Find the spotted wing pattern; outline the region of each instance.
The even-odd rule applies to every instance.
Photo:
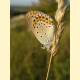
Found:
[[[54,35],[55,25],[53,23],[53,19],[49,16],[48,15],[43,13],[44,12],[36,11],[32,11],[28,12],[26,16],[27,16],[27,18],[29,26],[37,39],[38,39],[41,44],[46,45],[50,45],[50,44],[52,40]]]

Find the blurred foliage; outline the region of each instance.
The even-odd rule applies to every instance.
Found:
[[[25,21],[23,19],[19,19],[17,20],[11,20],[11,22],[10,27],[11,25],[10,32],[10,37],[11,41],[10,44],[11,48],[10,53],[11,53],[10,58],[10,71],[11,69],[10,75],[10,79],[13,80],[45,80],[46,75],[47,71],[47,68],[50,55],[46,50],[41,49],[41,45],[32,33],[33,32],[28,31],[26,24],[25,26]],[[70,9],[68,8],[66,12],[66,14],[64,20],[65,26],[64,26],[65,28],[61,38],[59,48],[60,46],[58,53],[57,51],[57,55],[53,58],[51,65],[50,73],[49,75],[49,79],[47,80],[70,80]],[[39,0],[41,1],[40,5],[36,7],[37,6],[32,6],[27,9],[30,10],[39,10],[44,12],[48,14],[54,18],[54,15],[57,8],[57,5],[54,0]]]

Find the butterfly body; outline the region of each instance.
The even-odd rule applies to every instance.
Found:
[[[34,34],[35,36],[41,44],[47,48],[49,48],[51,44],[51,42],[53,38],[55,30],[55,25],[53,25],[53,19],[49,16],[48,15],[43,13],[44,12],[36,11],[31,11],[29,12],[28,12],[26,16],[27,16],[27,18],[29,26]]]

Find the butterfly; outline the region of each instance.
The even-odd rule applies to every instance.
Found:
[[[37,39],[43,46],[43,48],[45,48],[49,49],[51,45],[54,35],[56,26],[55,25],[53,19],[48,15],[40,11],[29,11],[26,15],[26,19],[29,27]]]

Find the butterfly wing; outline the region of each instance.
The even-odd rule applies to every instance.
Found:
[[[28,18],[29,26],[34,34],[35,36],[41,44],[46,45],[47,45],[49,44],[49,46],[53,38],[54,34],[55,27],[54,26],[52,22],[53,20],[51,17],[46,14],[45,14],[42,12],[36,11],[32,11],[27,14]]]
[[[50,43],[53,37],[54,32],[54,28],[53,25],[46,24],[45,22],[39,21],[38,21],[35,26],[36,27],[32,29],[33,32],[36,37],[40,42],[42,44],[46,45]]]

